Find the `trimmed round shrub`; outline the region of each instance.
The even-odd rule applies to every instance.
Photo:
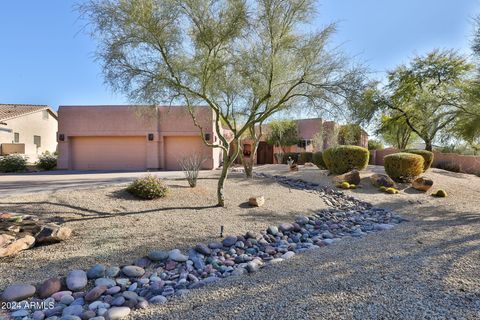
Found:
[[[27,164],[27,159],[25,156],[18,154],[13,154],[2,157],[0,157],[0,172],[6,172],[4,173],[15,172],[22,172],[26,170]]]
[[[57,165],[57,157],[47,152],[45,152],[45,153],[39,156],[36,165],[37,168],[43,170],[53,170]]]
[[[424,160],[422,156],[415,154],[402,152],[388,155],[384,156],[384,166],[385,170],[389,177],[398,182],[411,182],[415,178],[423,173],[424,164]]]
[[[300,164],[304,164],[308,162],[312,162],[313,154],[312,152],[301,152],[299,156],[298,163]]]
[[[151,175],[146,176],[142,177],[136,179],[128,186],[126,190],[133,195],[142,199],[150,200],[153,199],[165,197],[168,191],[167,187],[162,180],[155,176]]]
[[[415,154],[422,156],[424,160],[423,171],[424,172],[430,168],[433,162],[434,158],[434,153],[430,151],[425,150],[421,150],[409,149],[407,150],[405,150],[405,152]]]
[[[323,159],[326,166],[331,173],[338,174],[342,174],[350,171],[354,169],[361,170],[365,169],[367,167],[369,159],[369,151],[365,148],[357,146],[347,145],[340,145],[342,146],[333,147],[328,149],[323,152]]]
[[[314,153],[313,152],[312,158],[312,162],[320,169],[326,169],[326,167],[325,163],[323,159],[323,156],[321,151],[319,151]]]

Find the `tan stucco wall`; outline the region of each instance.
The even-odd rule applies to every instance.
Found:
[[[19,133],[19,143],[25,143],[25,154],[28,158],[28,162],[36,162],[38,155],[39,155],[46,151],[55,152],[57,147],[56,135],[58,126],[58,123],[54,116],[50,113],[48,119],[43,119],[42,111],[37,111],[37,112],[8,120],[3,120],[7,125],[2,125],[1,128],[4,129],[8,128],[13,130],[9,133],[0,130],[0,143],[12,143],[14,140],[14,133]],[[41,147],[38,149],[34,143],[34,135],[41,136]]]
[[[98,136],[118,136],[143,137],[146,142],[146,165],[148,169],[164,169],[171,159],[176,159],[196,150],[191,148],[191,137],[200,137],[200,130],[194,124],[191,116],[185,107],[156,107],[114,106],[60,106],[59,111],[59,133],[64,135],[65,141],[59,141],[59,168],[72,169],[72,163],[70,138],[75,137]],[[210,134],[212,143],[218,139],[213,129],[214,119],[211,109],[206,107],[197,107],[195,111],[198,123],[204,128],[205,133]],[[205,147],[202,141],[198,139],[199,148],[208,154],[208,159],[205,163],[205,168],[210,169],[218,167],[219,163],[219,155],[218,150]],[[170,151],[166,152],[165,141],[169,137],[176,137],[175,141],[180,144],[184,136],[185,148],[170,148]],[[154,141],[148,141],[148,134],[154,134]],[[107,161],[101,157],[107,157],[99,153],[99,161]]]

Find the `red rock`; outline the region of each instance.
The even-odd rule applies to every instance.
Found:
[[[57,278],[51,278],[43,282],[39,289],[39,297],[43,299],[49,297],[53,294],[60,291],[61,289],[61,281]]]
[[[94,301],[98,299],[107,289],[107,287],[105,286],[97,286],[89,291],[85,296],[85,300],[88,302]]]

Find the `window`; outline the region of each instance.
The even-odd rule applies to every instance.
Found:
[[[310,139],[302,139],[304,140],[299,140],[298,144],[296,145],[300,148],[306,149],[307,147],[308,146],[312,144],[312,140]]]
[[[49,114],[48,110],[43,110],[42,113],[42,117],[44,120],[48,120],[49,118]]]
[[[17,143],[19,143],[19,139],[20,141],[19,137],[19,133],[14,133],[14,141],[12,142]]]
[[[38,136],[34,135],[34,143],[38,149],[39,148],[41,147],[41,136]]]

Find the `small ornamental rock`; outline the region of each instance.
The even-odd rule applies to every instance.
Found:
[[[188,260],[188,256],[182,254],[179,249],[174,249],[169,252],[169,259],[170,259],[177,262],[184,262]]]
[[[148,258],[153,261],[163,261],[168,259],[169,255],[170,254],[166,251],[155,250],[157,251],[153,251],[148,254]]]
[[[61,290],[61,283],[60,279],[56,278],[51,278],[42,283],[42,284],[39,289],[39,297],[42,298],[46,298],[57,292]]]
[[[35,242],[35,238],[29,235],[25,235],[22,237],[17,239],[11,235],[2,234],[0,237],[0,257],[12,256],[23,250],[29,249],[33,246]]]
[[[35,235],[36,242],[40,244],[44,244],[60,242],[70,238],[72,231],[69,227],[64,227],[54,224],[49,224],[41,227],[41,229],[39,233]]]
[[[123,275],[124,274],[128,277],[133,278],[137,278],[143,276],[143,275],[145,272],[146,271],[142,268],[137,266],[126,266],[122,268]]]
[[[210,255],[211,253],[211,249],[206,245],[202,243],[200,243],[195,246],[195,250],[200,253],[204,255]]]
[[[223,246],[228,247],[235,245],[235,242],[236,244],[238,238],[235,236],[227,236],[222,242]]]
[[[105,286],[96,286],[88,292],[85,296],[85,301],[89,302],[94,301],[100,297],[107,289],[107,287]]]
[[[93,266],[87,271],[87,278],[90,279],[95,279],[100,278],[105,276],[105,272],[106,270],[105,266],[104,266],[100,264],[97,264]]]
[[[70,272],[69,272],[67,276],[66,283],[69,290],[74,291],[78,291],[86,287],[87,283],[87,275],[85,271],[81,270],[74,270]]]
[[[105,320],[120,320],[126,317],[130,314],[131,310],[130,308],[126,307],[112,307],[112,308],[108,310],[104,316],[105,318]]]
[[[26,284],[16,284],[6,287],[1,296],[1,300],[5,302],[9,302],[20,301],[31,297],[35,294],[36,290],[34,286]]]
[[[433,185],[433,180],[423,177],[419,177],[412,182],[412,187],[417,190],[422,191],[428,191]]]
[[[265,200],[264,196],[259,196],[255,197],[250,197],[249,200],[249,204],[250,206],[259,207],[263,206],[265,202]]]

